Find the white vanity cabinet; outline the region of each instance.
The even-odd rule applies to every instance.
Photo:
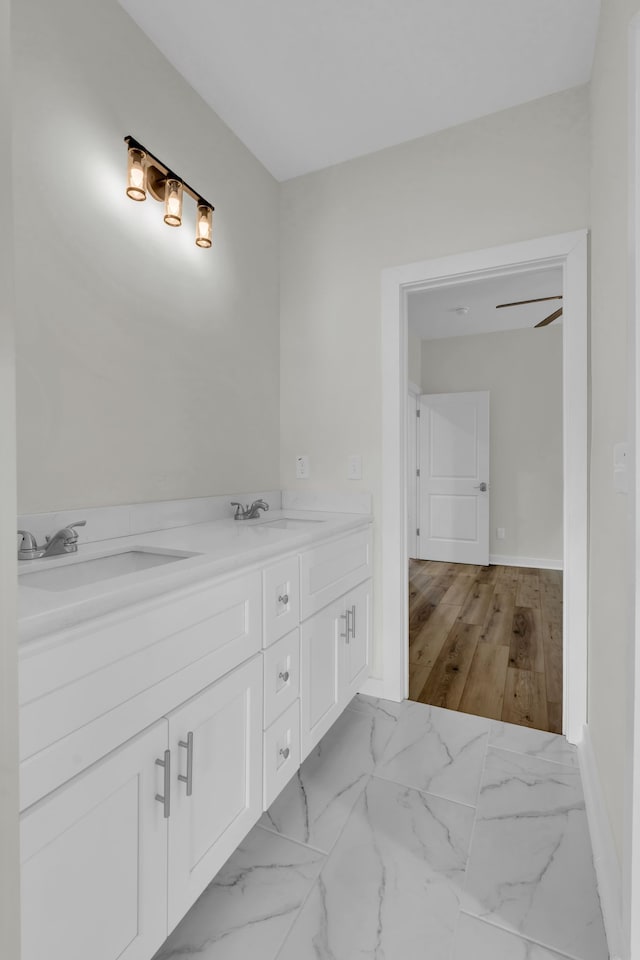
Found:
[[[25,812],[21,819],[22,874],[23,960],[116,960],[148,960],[202,892],[262,813],[262,663],[259,655],[233,671]]]
[[[270,563],[257,564],[74,625],[23,650],[20,665],[22,921],[24,960],[150,960],[167,937],[363,684],[369,672],[371,629],[371,534],[362,527],[299,552],[278,553]]]
[[[154,798],[163,791],[163,771],[154,761],[163,758],[167,743],[167,721],[163,719],[26,811],[21,818],[22,960],[115,960],[148,960],[166,937],[167,827],[162,805]]]
[[[169,739],[172,761],[171,813],[169,822],[168,931],[173,929],[262,814],[263,677],[261,659],[259,655],[169,714]]]
[[[313,613],[301,624],[301,760],[305,757],[329,729],[368,676],[370,661],[371,626],[371,539],[369,531],[363,531],[342,540],[323,545],[301,556],[301,609]]]

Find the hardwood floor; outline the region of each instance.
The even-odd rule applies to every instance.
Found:
[[[562,572],[503,566],[483,567],[435,561],[411,560],[409,570],[409,627],[410,699],[424,703],[558,733],[562,733]]]

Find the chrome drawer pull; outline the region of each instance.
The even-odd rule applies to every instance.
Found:
[[[289,671],[287,670],[283,672],[281,671],[278,676],[284,683],[287,683],[289,679],[290,675]]]
[[[290,754],[290,749],[291,748],[288,747],[284,748],[280,748],[279,753],[284,759],[285,760],[287,760]]]
[[[346,621],[345,630],[346,632],[340,634],[340,637],[346,640],[347,644],[349,642],[350,622],[349,624],[350,610],[345,613],[340,615],[340,618]]]
[[[355,640],[356,630],[356,607],[354,603],[351,609],[351,635]]]
[[[288,605],[289,601],[289,597],[288,593],[283,595],[278,596],[278,602],[283,604],[284,605]]]
[[[166,820],[170,815],[170,789],[171,785],[170,772],[170,749],[164,750],[164,760],[156,759],[155,764],[164,768],[164,795],[155,794],[155,800],[163,804],[163,815]]]
[[[193,732],[188,732],[186,741],[180,740],[178,745],[187,750],[187,771],[186,775],[178,774],[178,780],[182,782],[186,783],[186,796],[191,796],[193,791]]]

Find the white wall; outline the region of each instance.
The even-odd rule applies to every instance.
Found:
[[[544,328],[422,341],[422,389],[424,393],[437,393],[490,390],[490,553],[524,559],[530,558],[561,563],[563,546],[562,527],[563,476],[562,457],[562,329],[559,324]],[[505,540],[497,540],[496,527],[506,528]]]
[[[18,715],[17,700],[15,519],[16,511],[15,470],[15,413],[14,352],[12,175],[11,164],[10,45],[9,0],[0,0],[0,182],[3,186],[2,216],[0,222],[0,578],[0,953],[8,958],[19,960],[18,797]]]
[[[281,213],[281,381],[282,481],[285,488],[371,489],[377,514],[380,510],[381,468],[380,282],[382,269],[398,264],[583,228],[588,224],[588,134],[587,91],[583,87],[533,102],[464,125],[284,183]],[[346,481],[347,456],[354,451],[363,454],[363,482]],[[295,479],[295,454],[309,453],[314,471],[308,482]],[[376,650],[378,654],[381,611],[380,550],[376,550]]]
[[[639,0],[603,0],[591,89],[591,229],[591,442],[590,503],[589,728],[621,861],[629,842],[624,833],[624,788],[630,744],[626,697],[630,649],[633,637],[629,611],[629,538],[632,534],[629,499],[613,492],[613,444],[629,438],[627,416],[628,382],[628,219],[631,207],[628,180],[629,125],[628,120],[628,28],[632,17],[640,8]]]
[[[20,0],[14,8],[16,213],[19,506],[22,513],[279,487],[279,406],[278,184],[155,49],[115,0]],[[213,248],[207,251],[194,246],[194,205],[185,198],[188,225],[176,230],[163,225],[161,205],[150,199],[138,205],[125,197],[126,134],[132,134],[216,205]]]

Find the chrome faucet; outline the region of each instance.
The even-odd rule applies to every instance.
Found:
[[[253,502],[250,506],[247,504],[243,510],[242,504],[232,501],[231,506],[236,508],[234,516],[234,520],[241,520],[254,519],[260,516],[259,510],[269,511],[269,506],[267,502],[261,499]]]
[[[18,550],[18,560],[28,560],[51,557],[76,552],[78,548],[78,535],[75,528],[87,525],[84,519],[69,525],[57,531],[53,536],[45,538],[45,545],[39,547],[35,538],[30,532],[22,530],[16,531],[22,536]]]

